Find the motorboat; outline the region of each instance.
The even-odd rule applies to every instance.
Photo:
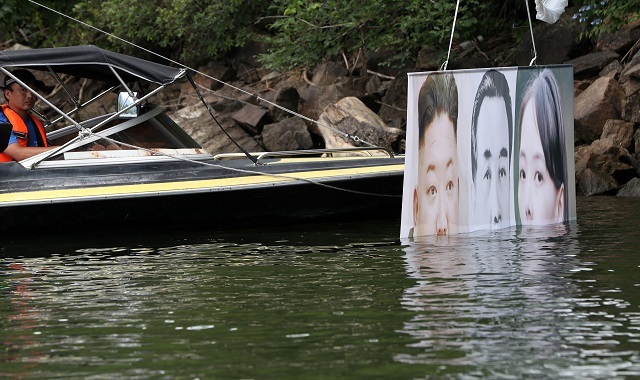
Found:
[[[47,139],[57,148],[21,161],[0,163],[0,231],[26,230],[33,232],[71,230],[85,231],[100,227],[132,231],[160,228],[201,228],[214,230],[311,222],[387,218],[400,219],[404,163],[404,157],[381,147],[366,147],[345,149],[319,149],[271,152],[249,152],[225,153],[208,152],[172,120],[165,109],[153,103],[154,96],[169,86],[189,81],[198,93],[189,68],[169,66],[91,46],[0,51],[0,70],[3,76],[15,69],[26,69],[51,75],[67,93],[72,109],[64,110],[17,78],[18,82],[31,91],[55,113],[54,117],[41,115],[47,131]],[[79,97],[64,86],[69,76],[90,79],[104,84],[105,90],[82,105],[78,101]],[[104,101],[109,93],[117,93],[116,111],[79,121],[79,111],[91,103]],[[213,112],[201,97],[204,107]]]

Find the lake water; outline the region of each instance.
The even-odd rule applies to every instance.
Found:
[[[640,199],[602,198],[578,198],[578,223],[563,227],[525,228],[413,242],[398,241],[399,221],[239,231],[231,233],[177,233],[171,236],[100,236],[78,229],[68,236],[37,239],[19,237],[3,238],[0,285],[0,378],[31,379],[550,379],[640,379]]]

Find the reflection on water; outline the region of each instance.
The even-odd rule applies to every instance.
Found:
[[[432,365],[441,377],[459,377],[459,367],[467,367],[466,378],[589,378],[608,379],[640,376],[640,312],[637,297],[632,300],[622,296],[620,289],[600,288],[594,270],[600,269],[584,253],[602,249],[603,242],[580,238],[592,233],[593,222],[602,223],[602,216],[588,213],[583,224],[536,227],[487,232],[443,238],[431,237],[404,242],[407,275],[415,279],[415,285],[406,289],[401,305],[416,313],[401,330],[416,340],[408,347],[420,349],[396,354],[396,359],[403,363]],[[622,212],[624,219],[615,222],[637,226],[638,221],[627,212]],[[633,287],[638,287],[638,265],[635,265]],[[604,227],[609,230],[614,226],[612,217]],[[619,244],[624,245],[623,236],[615,234]]]
[[[397,243],[398,225],[375,222],[357,225],[295,227],[287,230],[259,230],[225,233],[143,237],[134,236],[84,240],[53,237],[48,240],[3,242],[0,278],[0,378],[110,379],[114,378],[159,379],[251,378],[412,379],[558,378],[617,379],[640,378],[640,259],[637,235],[640,201],[609,198],[583,198],[578,201],[579,223],[568,226],[524,228]]]

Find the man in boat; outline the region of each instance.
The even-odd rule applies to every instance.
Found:
[[[0,162],[19,161],[52,149],[46,139],[46,133],[41,121],[30,113],[35,103],[37,97],[29,90],[16,81],[14,77],[6,75],[4,79],[3,92],[7,102],[1,106],[0,115],[0,123],[8,123],[12,125],[12,131],[9,137],[8,145],[0,155]],[[44,83],[36,79],[34,75],[27,70],[19,69],[12,72],[14,76],[32,88],[40,89],[44,87]]]
[[[458,103],[457,87],[454,76],[450,74],[435,73],[428,76],[421,88],[418,101],[419,138],[418,147],[418,171],[413,203],[414,227],[412,232],[414,237],[433,235],[447,235],[458,232],[459,228],[458,216],[459,208],[459,180],[457,160],[457,137]]]
[[[513,130],[512,105],[509,86],[505,76],[499,71],[491,69],[484,74],[478,88],[474,101],[471,126],[471,164],[472,170],[471,213],[471,224],[475,228],[483,228],[498,229],[511,225],[511,152]]]

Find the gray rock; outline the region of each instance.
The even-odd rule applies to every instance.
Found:
[[[296,88],[292,87],[282,87],[270,95],[268,100],[269,100],[279,106],[285,108],[283,109],[270,104],[268,106],[269,112],[273,121],[282,121],[292,116],[292,113],[285,110],[288,110],[297,113],[300,100],[300,96]]]
[[[605,32],[600,35],[597,44],[597,50],[611,50],[622,54],[628,51],[640,37],[640,21],[636,21],[633,23],[625,25],[619,30],[613,33],[609,32]]]
[[[384,90],[381,79],[376,75],[372,75],[367,82],[365,87],[366,93],[367,94],[381,94]]]
[[[607,194],[613,192],[619,188],[619,185],[611,175],[597,170],[587,169],[578,182],[577,191],[577,195],[598,195]]]
[[[578,96],[579,95],[590,86],[593,82],[593,80],[574,80],[574,98]]]
[[[341,99],[352,96],[357,97],[362,95],[364,91],[364,86],[366,86],[366,82],[354,81],[349,78],[345,78],[332,85],[325,86],[309,85],[301,94],[301,100],[300,113],[312,119],[317,120],[323,112],[324,108],[329,105],[337,102]],[[312,126],[311,133],[321,134]]]
[[[627,121],[634,123],[640,123],[640,92],[637,92],[632,95],[627,97],[625,103],[622,113],[622,118]]]
[[[266,109],[252,105],[248,104],[241,109],[232,115],[232,118],[241,126],[251,134],[255,135],[260,133],[265,123],[269,121],[269,118]]]
[[[574,118],[575,116],[575,137],[577,143],[588,143],[598,138],[602,133],[605,122],[610,119],[620,119],[625,93],[620,86],[613,78],[603,77],[598,79],[575,99]]]
[[[404,131],[386,126],[382,119],[375,114],[358,99],[354,97],[345,97],[335,104],[327,106],[324,112],[319,118],[319,122],[324,125],[332,128],[320,128],[320,132],[325,142],[326,148],[346,148],[351,147],[366,146],[365,144],[359,143],[350,138],[344,136],[344,133],[354,136],[371,144],[392,149],[404,138]],[[338,134],[335,130],[342,132]]]
[[[262,134],[262,140],[265,147],[268,151],[279,151],[305,149],[313,149],[313,143],[311,136],[305,123],[300,117],[290,117],[279,122],[265,125]]]
[[[601,51],[584,55],[574,59],[565,62],[565,64],[570,64],[574,66],[574,77],[579,78],[583,78],[596,75],[605,67],[619,57],[618,53],[611,51]]]
[[[388,90],[382,99],[382,105],[378,113],[378,114],[383,121],[388,124],[404,125],[406,120],[407,109],[407,100],[408,82],[407,75],[403,73],[403,74],[390,81]]]
[[[610,119],[606,121],[601,138],[603,140],[607,140],[611,141],[611,145],[624,148],[628,150],[632,149],[633,144],[634,124],[627,121]]]
[[[640,79],[640,63],[637,63],[633,65],[628,65],[626,69],[624,71],[624,75],[630,76],[636,78],[636,79]]]
[[[333,62],[325,62],[318,65],[313,71],[312,82],[319,86],[325,86],[334,84],[338,79],[340,79],[348,74],[347,69],[343,66]]]
[[[421,71],[427,71],[436,70],[440,67],[443,62],[443,53],[441,49],[434,46],[427,46],[419,50],[416,65],[416,70]]]
[[[601,77],[609,77],[615,79],[617,79],[623,69],[623,67],[619,61],[615,60],[605,66],[600,72],[599,75]]]
[[[637,162],[635,159],[623,145],[630,144],[631,135],[627,129],[628,123],[620,122],[622,123],[610,123],[605,138],[596,140],[592,144],[578,147],[575,151],[575,168],[576,182],[582,184],[581,191],[586,195],[601,193],[602,189],[599,186],[603,183],[611,182],[602,178],[611,178],[616,182],[616,186],[609,184],[605,191],[609,191],[627,182],[631,179],[638,176],[638,172],[636,168]],[[614,132],[615,125],[623,125],[622,130]],[[599,185],[592,189],[594,183]],[[586,182],[582,182],[586,175]]]
[[[241,152],[236,146],[224,133],[201,104],[195,105],[183,108],[169,116],[203,147],[206,151],[212,154]],[[240,146],[249,151],[263,151],[264,149],[248,134],[241,128],[227,114],[217,115],[217,120],[225,130]]]
[[[236,77],[233,68],[227,66],[220,62],[210,62],[209,64],[198,68],[199,73],[196,73],[193,77],[195,83],[209,90],[216,90],[220,88],[224,85],[222,82],[228,82]]]
[[[640,197],[640,178],[634,178],[631,180],[621,188],[617,194],[617,196],[638,197]]]
[[[633,77],[626,76],[622,76],[619,78],[619,82],[624,91],[626,96],[628,97],[633,95],[640,91],[640,79],[633,78]]]

